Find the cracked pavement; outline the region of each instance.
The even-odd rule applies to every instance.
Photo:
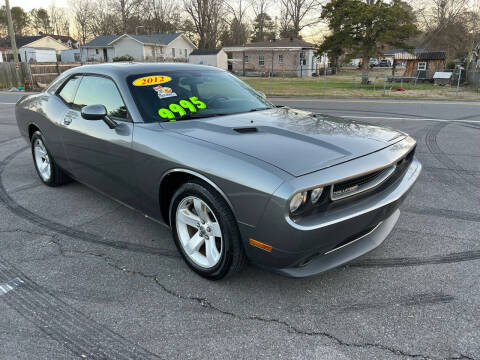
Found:
[[[384,124],[407,131],[418,140],[417,154],[425,167],[420,179],[402,208],[401,218],[394,231],[381,247],[346,266],[309,279],[289,279],[250,266],[237,276],[225,281],[211,282],[198,277],[186,267],[176,251],[168,229],[76,182],[56,189],[43,186],[38,179],[25,141],[19,137],[11,104],[20,95],[0,93],[0,284],[13,284],[7,293],[0,292],[0,359],[244,359],[480,359],[480,240],[480,141],[480,123],[442,123],[431,121],[387,120]],[[300,102],[283,100],[279,102],[338,115],[359,113],[363,115],[452,119],[475,116],[480,104],[373,102]],[[10,282],[17,277],[24,282]]]

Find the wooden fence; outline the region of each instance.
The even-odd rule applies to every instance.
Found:
[[[50,84],[58,75],[67,70],[82,65],[81,63],[20,63],[18,68],[11,62],[0,63],[0,89],[7,89],[18,86],[24,86],[28,90],[41,90]]]
[[[31,76],[30,80],[32,84],[34,89],[42,89],[48,86],[57,76],[65,71],[78,66],[83,65],[80,63],[36,63],[32,64],[28,64],[30,71]]]
[[[18,86],[24,86],[26,91],[35,90],[40,90],[48,86],[57,76],[65,71],[78,66],[84,65],[86,63],[63,63],[59,62],[53,63],[20,63],[18,68],[16,70],[14,63],[10,62],[0,63],[0,89],[7,89]],[[183,62],[187,61],[186,59],[150,58],[145,60],[147,62]],[[17,80],[16,71],[18,75],[18,83]]]
[[[27,63],[20,63],[18,69],[13,62],[2,62],[0,65],[0,89],[8,89],[12,87],[21,86],[25,86],[25,79],[30,77],[30,69]]]

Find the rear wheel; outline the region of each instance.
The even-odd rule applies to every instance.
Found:
[[[36,131],[31,138],[31,147],[34,163],[37,173],[44,184],[51,186],[58,186],[66,183],[70,181],[70,178],[64,173],[62,169],[57,166],[53,158],[46,147],[44,138],[40,131]]]
[[[203,183],[192,181],[181,186],[174,195],[170,207],[170,215],[174,240],[185,261],[193,270],[202,276],[211,279],[219,279],[237,272],[245,265],[246,259],[235,219],[231,210],[226,202],[215,190]]]

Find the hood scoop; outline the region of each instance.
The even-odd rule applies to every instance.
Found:
[[[245,133],[254,133],[258,132],[258,129],[255,127],[241,127],[237,128],[232,129],[237,132],[242,134]]]

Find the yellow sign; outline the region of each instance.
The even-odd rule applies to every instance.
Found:
[[[139,78],[135,80],[131,83],[135,86],[145,86],[156,85],[164,83],[171,81],[171,79],[169,76],[159,75],[151,75],[153,76],[148,76]]]

